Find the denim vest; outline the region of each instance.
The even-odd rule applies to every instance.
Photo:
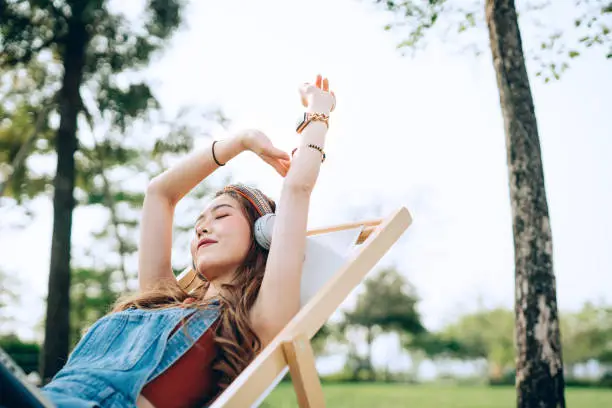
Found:
[[[82,338],[70,356],[66,364],[56,375],[51,382],[42,388],[43,393],[59,408],[99,407],[104,408],[134,407],[143,387],[149,382],[161,374],[175,362],[200,338],[219,316],[219,309],[213,308],[202,310],[179,308],[156,310],[143,310],[134,308],[108,315],[97,321]],[[188,319],[181,328],[170,334],[183,318]]]

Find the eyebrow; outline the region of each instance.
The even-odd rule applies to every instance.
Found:
[[[229,207],[233,209],[235,208],[229,204],[225,203],[221,204],[219,204],[211,208],[210,212],[213,212],[223,207]],[[205,219],[206,211],[204,211],[204,212],[200,214],[196,220],[195,224],[196,224],[202,220],[204,217]]]

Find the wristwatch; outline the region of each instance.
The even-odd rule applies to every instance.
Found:
[[[329,129],[329,115],[321,113],[311,113],[305,112],[302,117],[298,121],[296,129],[298,134],[302,132],[305,127],[312,121],[320,121],[324,123]]]

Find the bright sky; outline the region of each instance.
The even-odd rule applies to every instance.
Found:
[[[395,264],[416,287],[422,299],[419,307],[427,326],[434,329],[482,303],[488,306],[513,305],[513,249],[504,135],[495,78],[489,52],[479,58],[454,53],[437,43],[415,59],[401,56],[395,48],[397,38],[381,29],[390,17],[372,9],[371,3],[351,0],[296,2],[271,1],[237,1],[227,2],[193,2],[188,11],[188,29],[183,30],[149,72],[157,96],[169,113],[185,105],[200,107],[219,105],[233,122],[233,129],[252,127],[263,129],[280,148],[290,151],[298,141],[293,125],[302,110],[297,93],[298,85],[320,73],[327,75],[339,100],[327,139],[327,158],[311,201],[310,227],[387,215],[400,206],[406,206],[414,215],[414,223],[380,265]],[[612,191],[612,126],[604,113],[612,107],[612,77],[603,50],[581,56],[559,82],[545,85],[532,76],[532,84],[540,133],[554,243],[554,261],[560,309],[576,309],[586,300],[612,302]],[[15,312],[17,331],[27,337],[45,314],[41,300],[46,291],[51,235],[52,215],[50,203],[40,201],[38,216],[29,228],[0,237],[3,270],[21,277],[21,290],[30,294]],[[245,153],[218,172],[220,177],[231,173],[237,181],[255,184],[277,199],[283,179],[255,157]],[[90,241],[91,215],[76,211],[73,241],[78,245]]]

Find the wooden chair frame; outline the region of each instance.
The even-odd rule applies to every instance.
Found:
[[[240,408],[257,406],[262,395],[272,386],[278,383],[289,369],[300,408],[325,407],[325,401],[320,381],[315,366],[315,359],[310,340],[332,314],[410,225],[413,220],[407,208],[401,207],[385,219],[338,225],[333,227],[311,230],[307,235],[313,235],[363,227],[356,244],[361,246],[351,257],[300,310],[285,327],[260,353],[251,363],[215,401],[210,408]],[[201,283],[193,270],[187,269],[177,278],[181,287],[188,291],[198,287]]]

